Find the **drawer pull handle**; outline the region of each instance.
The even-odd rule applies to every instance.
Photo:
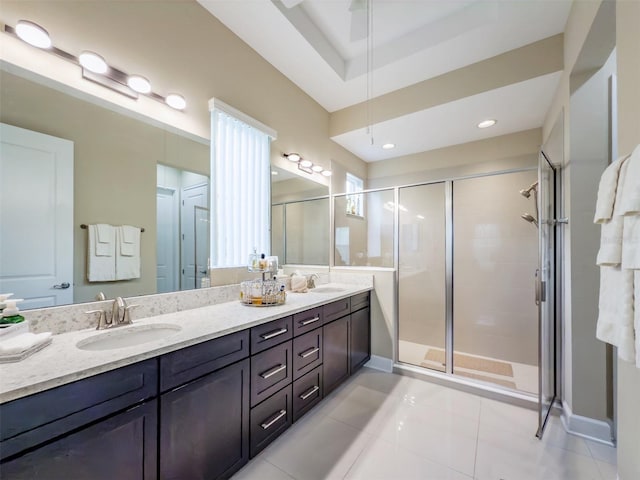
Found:
[[[286,369],[286,365],[282,364],[280,365],[275,367],[259,375],[264,379],[267,379],[276,374]]]
[[[283,334],[287,333],[288,329],[286,328],[282,328],[278,330],[277,330],[264,334],[260,335],[261,339],[267,340]]]
[[[311,389],[304,393],[300,395],[299,396],[300,399],[305,400],[318,391],[319,391],[319,386],[313,386]]]
[[[287,412],[285,411],[287,410],[281,410],[269,421],[261,424],[261,427],[265,430],[269,428],[279,420],[285,416]]]
[[[299,352],[299,356],[302,358],[306,358],[318,352],[319,352],[320,348],[319,347],[315,347],[300,353]]]
[[[300,325],[303,326],[314,323],[320,320],[320,318],[321,317],[317,316],[310,319],[304,320],[299,322]]]

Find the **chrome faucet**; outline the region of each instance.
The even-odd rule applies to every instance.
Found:
[[[315,282],[315,280],[318,280],[319,278],[318,274],[314,273],[313,273],[307,276],[307,288],[311,289],[316,287]]]

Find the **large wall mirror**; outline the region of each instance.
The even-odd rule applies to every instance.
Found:
[[[209,238],[209,144],[208,140],[114,111],[89,98],[82,98],[64,85],[45,85],[37,75],[2,62],[0,72],[0,122],[31,132],[72,141],[73,222],[71,226],[73,247],[70,257],[72,267],[71,296],[61,301],[52,300],[48,294],[24,303],[22,309],[62,304],[92,301],[100,291],[109,298],[159,293],[200,287],[207,268]],[[289,235],[290,263],[328,264],[329,212],[328,187],[274,166],[272,193],[274,209],[280,206],[287,214],[287,231],[274,213],[274,229]],[[136,225],[145,229],[141,236],[141,276],[133,280],[110,282],[88,282],[86,273],[87,257],[87,232],[81,224]],[[44,238],[47,214],[22,215],[21,224],[15,225],[12,248],[7,241],[0,243],[0,257],[15,259],[9,272],[4,266],[0,276],[22,275],[31,283],[47,265],[46,255],[54,251],[55,238]],[[23,204],[30,198],[30,208],[51,207],[51,200],[13,184],[11,205]],[[283,237],[271,250],[284,264],[286,256]],[[15,180],[4,177],[2,188]],[[29,241],[38,237],[42,242]],[[24,178],[31,178],[27,171]]]

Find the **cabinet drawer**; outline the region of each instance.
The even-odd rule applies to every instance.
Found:
[[[164,355],[160,359],[160,388],[162,392],[169,390],[231,364],[249,356],[249,331],[245,330],[208,341],[174,352]]]
[[[322,325],[323,321],[322,306],[302,312],[298,313],[293,316],[293,321],[294,337],[310,331]]]
[[[322,364],[323,359],[322,332],[322,327],[293,339],[293,380],[298,378]]]
[[[320,402],[323,396],[323,382],[322,367],[320,366],[293,382],[293,421],[295,422],[313,407]]]
[[[292,341],[284,343],[251,357],[251,406],[253,407],[287,385],[291,383],[292,379]]]
[[[349,314],[351,309],[350,304],[350,298],[346,298],[323,306],[323,315],[325,324]]]
[[[292,402],[291,385],[289,385],[281,390],[265,401],[251,410],[250,415],[250,456],[253,457],[257,454],[289,427],[292,423]]]
[[[292,317],[288,316],[256,327],[251,328],[251,354],[257,353],[291,339],[293,337],[292,324]]]
[[[370,292],[368,291],[363,293],[355,295],[351,297],[351,313],[361,309],[368,307],[370,302]]]
[[[107,372],[0,405],[0,445],[1,457],[5,458],[37,445],[82,426],[157,395],[158,391],[157,359],[150,359],[145,361]]]

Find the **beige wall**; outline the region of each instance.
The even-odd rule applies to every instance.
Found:
[[[637,27],[640,23],[640,1],[617,1],[616,23],[616,35],[618,74],[618,146],[620,154],[630,153],[640,142],[640,57],[638,53],[640,44],[640,32]],[[640,413],[638,409],[640,394],[640,369],[623,362],[618,362],[618,472],[620,480],[632,480],[640,478]]]
[[[158,128],[4,72],[0,72],[0,122],[74,141],[74,302],[91,301],[100,290],[109,298],[154,293],[156,288],[156,163],[181,166],[191,170],[208,172],[208,146],[187,139]],[[87,232],[78,227],[82,224],[107,223],[116,225],[127,224],[144,227],[145,231],[141,238],[141,278],[127,281],[90,283],[86,279],[86,250]]]

